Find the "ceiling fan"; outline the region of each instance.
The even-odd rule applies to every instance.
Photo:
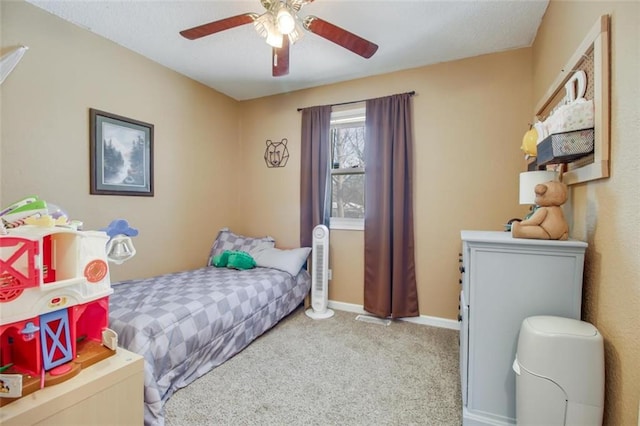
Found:
[[[266,39],[267,43],[272,46],[272,73],[274,77],[283,76],[289,74],[289,57],[290,45],[299,40],[304,34],[303,29],[322,37],[365,58],[370,58],[378,49],[377,45],[346,30],[312,15],[306,16],[303,20],[297,15],[301,8],[315,0],[260,0],[262,5],[267,10],[261,15],[254,13],[246,13],[222,19],[181,31],[181,35],[189,40],[193,40],[253,22],[255,28],[259,35]]]

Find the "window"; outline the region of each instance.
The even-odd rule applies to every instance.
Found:
[[[330,133],[331,148],[330,153],[331,195],[331,216],[330,225],[332,229],[364,229],[364,184],[365,162],[364,154],[365,144],[365,106],[363,102],[358,104],[351,104],[341,109],[336,108],[332,111]]]

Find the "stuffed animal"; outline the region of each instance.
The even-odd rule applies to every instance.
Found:
[[[534,190],[536,195],[535,200],[537,207],[532,215],[528,218],[520,222],[514,222],[511,229],[513,238],[543,239],[548,240],[568,240],[568,225],[564,217],[561,205],[565,203],[567,199],[567,186],[563,183],[556,181],[550,181],[545,183],[536,185]]]
[[[254,268],[256,263],[252,256],[248,253],[243,251],[236,251],[227,250],[213,257],[210,265],[217,267],[224,267],[242,270]]]

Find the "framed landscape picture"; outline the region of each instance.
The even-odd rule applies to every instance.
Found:
[[[90,194],[103,195],[153,196],[153,147],[154,125],[114,114],[90,108]]]

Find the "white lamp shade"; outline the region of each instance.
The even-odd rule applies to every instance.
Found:
[[[295,28],[295,19],[289,11],[286,6],[283,6],[278,12],[276,16],[277,27],[279,31],[283,34],[287,35],[292,32]]]
[[[554,171],[530,171],[521,173],[520,174],[519,199],[519,203],[525,205],[531,205],[535,204],[535,186],[539,184],[554,180],[557,180],[558,173]]]
[[[273,47],[277,48],[281,48],[283,43],[283,35],[276,30],[275,30],[271,32],[270,32],[266,39],[267,44],[268,44]]]

